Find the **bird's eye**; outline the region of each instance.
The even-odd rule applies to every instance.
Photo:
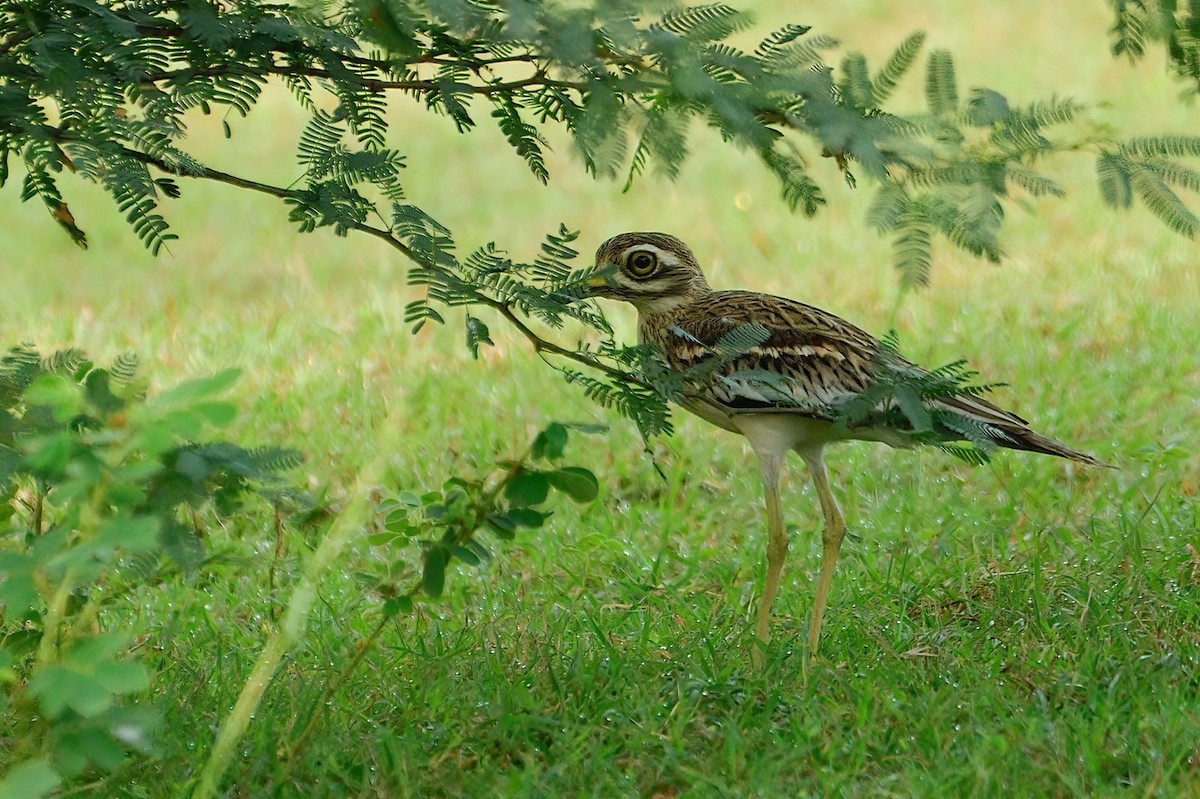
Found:
[[[650,276],[655,270],[657,266],[657,258],[653,253],[643,251],[632,254],[627,264],[627,269],[630,275],[636,278],[645,278]]]

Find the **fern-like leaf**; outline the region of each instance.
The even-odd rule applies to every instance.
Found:
[[[76,245],[83,249],[87,249],[88,244],[85,232],[77,226],[74,217],[59,191],[56,183],[48,171],[41,164],[26,160],[27,171],[21,196],[24,202],[36,197],[42,200],[55,222],[66,231]]]
[[[1097,159],[1096,166],[1098,183],[1103,201],[1110,206],[1118,208],[1128,208],[1132,205],[1133,189],[1129,161],[1121,154],[1110,152],[1103,152]]]
[[[630,165],[625,182],[622,188],[622,193],[628,193],[632,187],[636,178],[644,172],[647,162],[649,154],[649,146],[644,133],[639,139],[630,160]]]
[[[1144,168],[1152,172],[1168,184],[1174,185],[1193,192],[1200,192],[1200,172],[1173,161],[1164,159],[1152,158],[1140,163]]]
[[[1188,156],[1200,156],[1200,136],[1188,136],[1177,135],[1173,136],[1143,137],[1132,139],[1122,144],[1120,149],[1122,153],[1131,157],[1146,158],[1158,156],[1176,158]]]
[[[893,263],[900,274],[902,287],[908,289],[922,287],[928,285],[932,262],[932,232],[930,224],[917,207],[911,206],[900,214],[893,226],[895,233],[893,240]]]
[[[909,35],[895,50],[872,80],[872,94],[876,103],[881,104],[891,97],[900,80],[912,66],[925,41],[925,32],[918,31]]]
[[[1062,124],[1072,121],[1077,117],[1082,109],[1079,103],[1068,98],[1052,97],[1048,100],[1034,102],[1024,111],[1024,115],[1029,119],[1032,124],[1041,127]]]
[[[907,194],[903,186],[894,181],[880,183],[866,217],[869,225],[879,232],[883,233],[893,230],[900,222],[908,202]]]
[[[92,363],[87,357],[85,352],[77,347],[56,351],[43,359],[41,367],[42,371],[58,374],[78,380],[82,378],[84,372],[90,369]]]
[[[865,56],[860,53],[849,53],[843,59],[841,65],[841,73],[842,79],[839,83],[839,92],[844,99],[851,107],[863,111],[867,111],[877,108],[878,104],[874,94],[874,90],[869,74]]]
[[[1149,210],[1173,230],[1193,239],[1200,228],[1200,220],[1187,207],[1179,197],[1165,182],[1162,178],[1151,170],[1139,165],[1131,174],[1133,188]]]
[[[749,16],[733,7],[722,3],[712,3],[666,12],[660,20],[649,27],[653,30],[665,30],[697,43],[720,41],[748,27],[751,21]]]
[[[825,69],[822,60],[822,52],[838,47],[839,41],[825,34],[815,34],[800,41],[789,39],[785,42],[769,44],[766,52],[759,55],[764,71],[775,74],[796,74],[799,70],[816,69]]]
[[[35,348],[27,343],[10,348],[0,360],[0,409],[12,409],[19,403],[25,390],[42,371],[42,358]]]
[[[802,162],[798,157],[785,154],[772,147],[763,154],[763,160],[780,181],[782,185],[782,196],[792,210],[800,209],[808,217],[814,216],[820,207],[825,204],[825,199],[819,187],[809,175]]]
[[[1018,165],[1009,165],[1005,172],[1007,179],[1035,197],[1048,196],[1060,197],[1065,196],[1065,190],[1055,181],[1031,169]]]
[[[130,184],[113,181],[108,187],[117,204],[120,211],[125,212],[127,221],[153,255],[157,255],[162,247],[169,241],[178,238],[175,234],[168,232],[168,224],[163,216],[157,212],[157,204],[152,196],[138,194]]]
[[[778,56],[781,51],[797,39],[810,31],[812,26],[794,24],[788,24],[771,33],[761,41],[755,50],[755,55],[761,60],[769,62]]]
[[[546,143],[535,127],[522,120],[516,104],[510,96],[503,95],[498,100],[492,115],[497,121],[498,126],[516,153],[523,158],[536,179],[544,185],[548,182],[549,175],[541,148]]]
[[[1111,32],[1113,36],[1111,51],[1114,56],[1125,56],[1131,63],[1138,60],[1145,54],[1145,23],[1143,3],[1129,0],[1113,0],[1116,7],[1116,20]]]
[[[998,240],[999,232],[1003,218],[1003,209],[994,193],[986,186],[976,184],[965,189],[963,193],[953,196],[958,202],[951,202],[948,195],[940,196],[930,207],[929,219],[946,238],[962,250],[996,263],[1000,261],[1003,253]]]
[[[954,65],[951,54],[945,50],[939,49],[931,52],[927,62],[925,90],[927,104],[932,114],[939,115],[954,113],[958,106],[958,91]]]
[[[129,385],[136,377],[139,366],[139,359],[136,353],[132,351],[127,351],[117,356],[109,370],[114,380],[121,385]]]

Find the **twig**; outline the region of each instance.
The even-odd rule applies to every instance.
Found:
[[[313,708],[305,727],[287,748],[287,760],[294,760],[306,745],[308,740],[316,729],[323,710],[339,686],[343,685],[357,668],[388,625],[396,617],[389,615],[384,615],[368,637],[358,645],[358,650],[346,666],[333,678],[328,681],[317,703]]]
[[[273,522],[275,539],[274,553],[268,571],[268,596],[270,600],[270,610],[272,621],[277,621],[278,615],[282,608],[275,602],[275,578],[277,569],[285,553],[284,534],[284,528],[281,509],[278,502],[274,502]]]
[[[584,353],[562,347],[539,336],[514,313],[508,304],[485,295],[479,295],[480,303],[494,310],[527,339],[536,351],[554,354],[621,380],[634,383],[648,389],[657,390],[653,384],[628,371],[612,366]],[[177,166],[155,156],[125,147],[123,154],[172,175],[213,180],[231,185],[264,193],[283,199],[302,197],[301,192],[255,181],[215,169]],[[388,230],[359,222],[347,222],[346,226],[380,239],[399,251],[408,259],[427,269],[439,269],[436,265],[424,260]]]
[[[530,77],[512,81],[479,85],[467,83],[431,80],[393,80],[355,75],[353,80],[368,90],[379,92],[390,90],[434,92],[452,91],[465,94],[486,95],[509,92],[533,86],[546,86],[583,91],[587,86],[574,82],[551,79],[543,69],[539,68]],[[188,68],[145,74],[142,78],[143,82],[154,83],[179,79],[185,81],[200,77],[218,77],[226,75],[251,75],[268,74],[284,76],[296,76],[335,80],[340,78],[324,68],[271,64],[251,71],[241,66],[222,66],[203,69]]]

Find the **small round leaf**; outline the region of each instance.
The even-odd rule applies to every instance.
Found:
[[[590,502],[598,496],[599,490],[598,482],[593,473],[583,467],[564,467],[553,472],[544,473],[553,487],[565,493],[577,502],[582,503]]]
[[[505,497],[513,506],[526,507],[542,504],[546,501],[550,486],[546,473],[528,470],[523,470],[516,473],[509,481],[505,488]]]

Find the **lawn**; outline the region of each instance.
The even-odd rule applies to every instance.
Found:
[[[928,289],[901,295],[888,244],[863,223],[870,191],[845,187],[830,160],[817,166],[831,203],[811,221],[788,212],[771,177],[750,157],[701,132],[677,182],[648,175],[623,194],[620,182],[592,181],[558,138],[548,187],[540,187],[494,130],[456,137],[451,123],[412,106],[393,107],[397,143],[408,156],[407,195],[452,229],[465,250],[493,240],[524,258],[561,222],[580,231],[584,254],[620,230],[663,229],[689,241],[716,287],[745,287],[790,296],[840,314],[877,335],[896,327],[908,356],[934,366],[963,356],[988,379],[1009,383],[994,395],[1045,432],[1118,466],[1095,471],[1041,456],[1004,452],[977,469],[935,451],[897,451],[862,443],[831,450],[826,461],[850,526],[825,623],[822,656],[807,665],[802,644],[820,545],[818,507],[797,459],[784,495],[792,548],[763,669],[751,667],[752,612],[761,584],[766,535],[754,458],[741,440],[680,414],[675,435],[644,443],[630,424],[563,383],[500,319],[488,319],[496,343],[474,360],[463,344],[461,315],[410,336],[402,310],[415,295],[396,252],[364,237],[295,233],[280,202],[220,186],[190,185],[166,210],[180,239],[152,259],[95,187],[64,181],[77,220],[92,238],[80,252],[38,206],[5,191],[0,343],[84,347],[101,362],[132,348],[158,388],[238,365],[236,441],[297,446],[309,455],[294,477],[341,508],[365,468],[382,465],[379,492],[426,491],[453,475],[485,475],[553,420],[609,425],[605,435],[573,435],[565,459],[596,472],[600,499],[582,507],[560,499],[546,528],[522,532],[482,569],[453,567],[444,597],[387,626],[348,680],[322,695],[378,625],[381,600],[358,580],[387,554],[360,537],[321,585],[307,634],[270,685],[227,778],[229,796],[1146,796],[1200,795],[1200,282],[1194,244],[1169,232],[1143,209],[1118,214],[1099,202],[1091,154],[1054,162],[1069,198],[1009,206],[1005,261],[996,267],[940,245]],[[152,689],[137,700],[162,716],[154,749],[63,795],[168,796],[194,776],[272,627],[272,614],[317,541],[312,528],[287,527],[279,559],[268,513],[208,531],[208,561],[195,579],[168,576],[110,604],[100,625],[134,625],[136,652],[157,670]],[[1196,114],[1153,58],[1135,69],[1108,56],[1104,3],[1082,10],[1024,0],[969,11],[949,0],[912,7],[863,0],[785,14],[775,5],[760,15],[762,31],[795,16],[881,60],[913,28],[956,53],[961,84],[990,86],[1022,102],[1063,90],[1129,134],[1195,131]],[[302,114],[278,91],[222,139],[220,125],[197,118],[193,146],[221,168],[285,185],[300,175],[292,154]],[[615,304],[604,309],[632,342],[633,312]],[[314,712],[318,720],[300,755],[284,756]],[[912,75],[904,89],[916,104],[921,80]],[[572,345],[581,330],[551,334]]]

